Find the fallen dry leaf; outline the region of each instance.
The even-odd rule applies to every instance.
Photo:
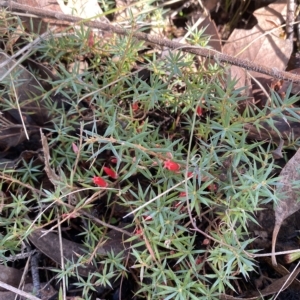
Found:
[[[50,258],[58,264],[61,264],[61,255],[59,247],[59,237],[57,234],[50,232],[44,234],[43,230],[37,229],[30,234],[29,239],[42,253]],[[109,253],[113,252],[117,254],[124,251],[124,256],[127,256],[133,244],[142,241],[138,239],[134,242],[123,242],[128,237],[123,234],[115,230],[111,230],[107,235],[107,240],[102,243],[97,249],[97,255],[105,256]],[[73,261],[80,256],[87,254],[89,250],[84,245],[76,243],[66,239],[62,238],[62,243],[64,258],[66,261]],[[97,271],[96,266],[89,264],[84,264],[86,265],[77,266],[78,273],[82,276],[88,276],[92,272]],[[123,228],[124,224],[120,223],[118,227]],[[146,249],[143,246],[138,249]]]
[[[22,21],[22,25],[25,28],[30,29],[30,31],[39,34],[46,32],[50,27],[54,31],[58,31],[68,26],[67,22],[60,20],[56,20],[48,18],[32,17],[24,15],[19,16]],[[45,10],[50,10],[52,11],[61,12],[60,6],[56,1],[46,0],[15,0],[19,4],[26,5],[32,7],[38,8],[42,8]]]
[[[222,45],[220,36],[218,30],[214,21],[209,17],[202,17],[198,14],[195,14],[195,20],[198,16],[199,19],[200,17],[204,20],[197,26],[198,30],[205,28],[205,32],[204,30],[205,35],[211,36],[210,37],[210,41],[209,39],[208,46],[209,46],[216,50],[220,52],[222,52]],[[192,27],[193,25],[191,24],[190,26]]]
[[[298,121],[290,121],[286,122],[282,117],[275,117],[271,119],[274,127],[271,127],[269,123],[265,121],[261,121],[258,125],[251,123],[246,123],[243,128],[248,132],[247,134],[248,138],[252,139],[261,140],[271,140],[279,145],[281,138],[285,141],[293,139],[295,140],[300,137],[300,125]]]
[[[236,56],[242,59],[247,59],[254,62],[281,70],[285,70],[288,61],[292,51],[292,44],[284,38],[284,28],[279,26],[283,23],[286,17],[286,3],[273,3],[266,7],[260,8],[253,13],[259,23],[250,30],[239,29],[235,29],[224,46],[223,51],[225,53]]]
[[[273,266],[271,259],[272,258],[266,257],[264,257],[263,260],[277,272],[275,273],[277,273],[283,276],[289,275],[292,273],[286,269],[283,265],[279,264],[277,266]],[[300,291],[300,282],[296,277],[290,286],[295,290],[296,290]]]
[[[41,295],[41,299],[44,300],[52,299],[55,294],[57,294],[57,291],[50,285],[45,283],[41,283],[41,292],[40,290]],[[9,291],[2,291],[4,292],[0,292],[0,300],[15,300],[16,298],[16,293]],[[32,293],[33,289],[33,284],[31,283],[27,283],[22,290],[27,293]],[[20,300],[25,300],[29,298],[25,297],[19,296],[17,299]]]
[[[48,110],[43,107],[44,102],[43,97],[43,91],[42,87],[32,73],[27,70],[15,60],[5,53],[0,51],[0,75],[2,84],[6,86],[8,90],[13,91],[12,99],[16,102],[18,101],[22,115],[21,117],[16,103],[11,103],[12,109],[7,111],[21,125],[21,118],[23,119],[25,124],[34,125],[42,125],[46,122],[49,121]],[[25,114],[30,111],[30,116]]]
[[[296,278],[297,276],[300,272],[300,268],[297,268],[292,274],[288,274],[276,280],[269,285],[265,288],[263,290],[253,291],[248,294],[243,296],[242,298],[238,297],[228,296],[230,295],[222,294],[220,297],[221,300],[254,300],[261,299],[266,296],[273,295],[288,288],[293,282]]]
[[[23,275],[23,271],[17,269],[2,265],[0,265],[0,281],[12,286],[17,287],[18,287],[21,281],[21,279]],[[26,283],[29,283],[31,280],[29,276],[26,276]],[[6,290],[0,287],[0,291],[6,291]]]
[[[293,48],[292,42],[286,39],[285,38],[284,27],[279,27],[283,24],[286,17],[286,3],[273,3],[266,7],[261,8],[255,11],[254,14],[258,23],[251,30],[239,29],[235,29],[224,46],[222,51],[225,53],[239,58],[248,60],[254,63],[273,68],[276,70],[285,70]],[[238,84],[236,88],[247,85],[247,78],[243,72],[238,71],[238,68],[234,68],[231,72],[232,77],[239,79]],[[267,89],[271,77],[267,75],[261,74],[254,72],[249,72]],[[259,96],[262,97],[264,96],[259,92]]]
[[[295,182],[300,180],[299,166],[300,162],[300,150],[299,148],[295,155],[290,159],[282,170],[280,174],[280,180],[277,189],[279,200],[278,204],[275,207],[275,224],[273,232],[272,241],[272,261],[273,265],[277,265],[275,254],[275,247],[278,233],[280,229],[282,222],[288,217],[300,209],[300,201],[298,201],[298,197],[300,189],[295,187]]]
[[[29,239],[35,246],[38,249],[45,255],[50,258],[57,263],[61,265],[61,255],[59,245],[60,245],[59,236],[49,231],[46,235],[41,229],[37,229],[29,235]],[[75,243],[66,239],[62,238],[63,251],[65,262],[70,261],[75,261],[78,257],[86,254],[86,249],[83,245]],[[92,272],[96,271],[96,267],[91,264],[87,265],[83,265],[81,266],[77,266],[78,273],[82,276],[88,276]]]

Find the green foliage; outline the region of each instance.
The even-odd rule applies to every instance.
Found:
[[[274,129],[273,117],[282,117],[292,120],[299,120],[298,109],[291,106],[300,99],[288,93],[283,101],[276,93],[272,93],[272,107],[253,110],[249,107],[241,114],[238,106],[245,100],[234,87],[235,82],[227,77],[220,65],[209,65],[206,70],[194,70],[194,56],[179,51],[169,52],[164,59],[143,54],[144,44],[129,37],[118,37],[110,43],[99,46],[101,40],[89,47],[87,43],[90,31],[81,26],[73,34],[46,39],[38,48],[38,58],[54,66],[58,76],[56,81],[48,79],[52,86],[51,92],[45,93],[46,105],[52,120],[43,127],[47,134],[51,155],[50,165],[61,179],[60,183],[50,188],[45,183],[42,162],[21,160],[13,171],[9,169],[1,170],[2,185],[10,195],[11,202],[3,207],[0,224],[3,229],[0,245],[1,257],[21,251],[21,241],[26,238],[32,225],[28,221],[29,212],[35,213],[37,226],[51,222],[60,214],[76,212],[81,216],[84,225],[80,234],[83,242],[90,250],[85,257],[67,263],[64,269],[54,268],[58,281],[74,276],[78,278],[77,286],[82,289],[82,296],[88,299],[95,286],[111,287],[116,280],[127,276],[130,267],[134,272],[139,284],[136,294],[147,299],[216,299],[228,289],[235,290],[234,280],[243,277],[247,279],[256,266],[251,256],[248,226],[250,221],[255,222],[255,212],[260,209],[260,205],[277,200],[273,190],[278,180],[271,175],[276,166],[270,152],[270,146],[265,147],[265,142],[254,142],[247,139],[243,124],[250,122],[259,127],[260,121],[267,121],[270,127]],[[108,229],[85,218],[81,212],[92,210],[96,197],[107,210],[98,218],[110,224],[115,221],[109,214],[117,203],[128,213],[137,209],[133,216],[133,224],[141,233],[131,237],[134,264],[127,265],[121,253],[108,252],[105,257],[93,256],[94,261],[100,261],[101,272],[95,272],[85,279],[76,273],[77,267],[90,258],[100,239],[105,238]],[[149,61],[143,67],[152,73],[147,81],[132,70],[137,60]],[[70,63],[76,61],[79,55],[88,56],[89,64],[80,74],[77,68],[69,69]],[[199,30],[190,35],[191,42],[205,46],[209,38],[205,36],[205,31]],[[108,189],[96,188],[91,179],[95,176],[104,177],[108,184]],[[120,176],[115,180],[105,175],[102,166],[109,166]],[[68,109],[52,103],[51,97],[56,94],[61,95]],[[175,171],[164,167],[167,159],[179,165],[179,170]],[[67,206],[71,194],[77,195],[77,203]],[[7,101],[1,101],[1,110],[12,108]],[[208,237],[212,241],[206,245],[203,240]],[[74,143],[78,148],[78,153],[73,150]],[[3,88],[1,96],[9,92]],[[137,101],[139,109],[132,107]],[[197,113],[197,107],[201,108],[201,114]],[[116,160],[115,164],[110,163],[112,158]],[[105,10],[111,10],[110,3]]]

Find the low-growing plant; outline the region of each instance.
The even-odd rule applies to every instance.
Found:
[[[219,295],[229,289],[237,291],[237,279],[247,279],[257,267],[252,255],[260,249],[251,249],[252,238],[248,229],[249,222],[256,222],[255,215],[262,205],[277,200],[274,191],[277,181],[273,174],[276,167],[271,151],[271,144],[248,139],[244,124],[251,123],[258,126],[263,119],[274,129],[273,118],[282,116],[287,108],[291,119],[300,120],[291,105],[300,99],[287,94],[284,103],[275,92],[271,96],[273,105],[262,109],[252,106],[241,112],[240,107],[245,100],[241,95],[242,89],[235,90],[236,81],[228,76],[224,67],[213,61],[201,69],[195,68],[194,56],[180,51],[168,52],[162,59],[145,52],[145,45],[129,37],[114,37],[114,43],[102,45],[95,35],[95,45],[88,45],[87,40],[91,31],[82,27],[65,36],[49,37],[36,48],[36,61],[52,64],[57,80],[49,80],[52,89],[43,93],[44,106],[51,119],[41,127],[48,140],[50,156],[49,164],[61,181],[54,184],[44,170],[45,154],[36,152],[30,159],[21,159],[14,168],[3,168],[0,174],[2,190],[9,200],[3,207],[0,219],[1,232],[0,253],[4,264],[9,256],[20,252],[22,243],[35,227],[54,226],[57,219],[62,218],[62,226],[76,225],[76,235],[87,250],[85,255],[60,267],[50,267],[58,282],[64,278],[66,287],[77,278],[76,286],[81,289],[81,296],[88,300],[97,288],[113,287],[115,282],[130,276],[135,279],[134,294],[140,299],[219,299]],[[86,212],[105,223],[117,226],[126,216],[135,229],[131,237],[123,237],[132,243],[130,259],[112,250],[101,256],[94,250],[105,242],[110,229],[87,217]],[[77,267],[88,261],[100,264],[99,271],[91,272],[87,278],[77,273]],[[1,91],[1,97],[11,92],[11,102],[0,100],[1,110],[5,111],[15,107],[16,96],[4,86]],[[72,72],[68,67],[84,53],[87,66],[81,73],[74,67]],[[205,31],[200,30],[189,36],[192,43],[204,45]],[[41,153],[45,150],[40,144]]]

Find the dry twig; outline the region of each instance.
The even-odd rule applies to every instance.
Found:
[[[55,19],[77,24],[81,23],[89,27],[115,33],[121,35],[130,35],[136,38],[136,39],[145,41],[149,43],[175,50],[181,49],[182,51],[190,53],[212,59],[216,61],[238,66],[246,69],[271,76],[280,79],[290,81],[296,83],[300,83],[300,76],[288,72],[277,70],[276,68],[272,68],[254,63],[248,60],[244,60],[228,55],[219,52],[214,50],[200,47],[195,47],[188,45],[161,38],[157,36],[147,34],[140,32],[135,32],[133,33],[129,30],[102,22],[94,21],[88,21],[81,18],[52,11],[24,5],[11,1],[0,1],[0,6],[12,11],[18,11],[25,12],[42,17]]]

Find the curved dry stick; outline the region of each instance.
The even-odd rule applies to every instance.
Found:
[[[272,243],[271,258],[273,266],[277,266],[277,263],[275,251],[276,243],[278,234],[281,227],[281,222],[279,223],[276,222],[273,230],[272,241]]]
[[[113,32],[117,34],[126,36],[130,35],[140,40],[163,47],[166,47],[174,50],[177,49],[182,49],[182,51],[190,53],[212,59],[218,62],[223,62],[238,66],[253,71],[272,76],[272,77],[289,81],[296,83],[300,83],[300,76],[290,73],[291,72],[280,71],[275,68],[271,68],[254,63],[248,60],[244,60],[228,55],[219,52],[215,50],[192,46],[169,40],[160,38],[160,37],[140,32],[136,32],[132,33],[132,31],[128,30],[102,22],[96,21],[88,21],[81,18],[56,12],[20,4],[13,1],[0,1],[0,7],[4,7],[11,11],[20,11],[36,15],[40,17],[50,18],[73,23],[81,23],[89,27],[99,29],[104,31]]]

